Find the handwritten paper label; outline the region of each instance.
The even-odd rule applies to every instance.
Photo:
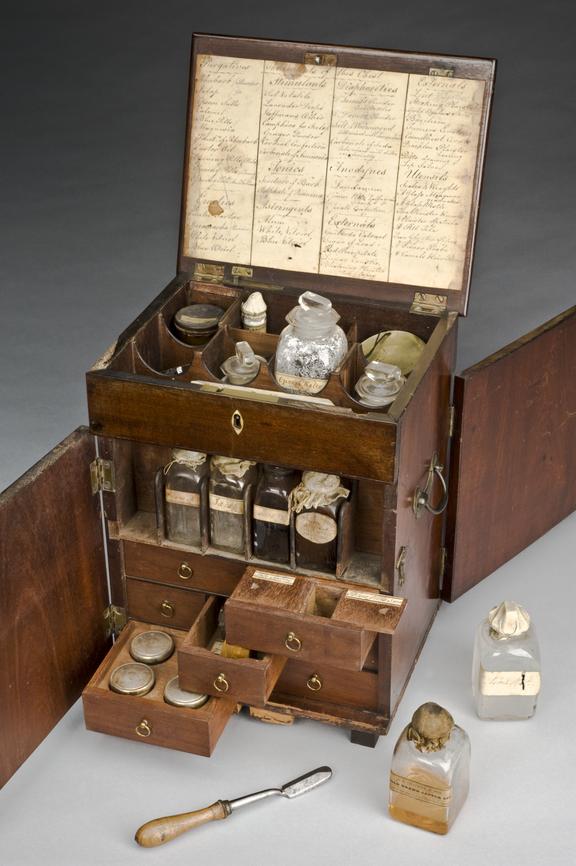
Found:
[[[200,496],[198,493],[181,491],[166,488],[165,493],[165,498],[167,503],[198,508],[200,507]]]
[[[255,520],[286,526],[288,526],[290,522],[290,515],[288,510],[276,509],[258,505],[254,505],[253,514]]]
[[[259,571],[255,571],[252,576],[253,579],[261,580],[289,585],[293,585],[296,578],[285,575],[278,574]]]
[[[218,495],[210,494],[209,497],[209,505],[211,510],[239,515],[244,515],[244,501]]]
[[[445,808],[449,807],[452,797],[452,789],[449,787],[439,788],[416,781],[392,772],[390,773],[390,789],[396,793],[401,794],[418,801]]]
[[[535,696],[539,694],[541,683],[541,676],[539,672],[533,671],[526,672],[520,671],[488,671],[481,667],[480,676],[480,690],[483,695],[490,696]]]
[[[184,240],[185,255],[212,260],[453,290],[461,289],[465,268],[485,84],[481,81],[366,69],[199,55],[196,66]]]
[[[330,516],[312,512],[300,514],[296,517],[295,525],[296,532],[305,539],[316,544],[326,544],[331,542],[337,537],[337,522]]]
[[[327,383],[328,379],[301,377],[277,371],[275,374],[276,380],[281,387],[294,392],[308,394],[316,394],[323,390]]]
[[[355,590],[348,590],[346,593],[346,598],[378,604],[382,606],[401,607],[404,602],[404,599],[400,597],[388,596],[381,594]]]

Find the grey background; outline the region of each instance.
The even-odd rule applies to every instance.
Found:
[[[460,333],[460,366],[474,362],[574,303],[574,14],[572,2],[457,2],[453,0],[378,2],[198,2],[105,0],[92,4],[60,2],[3,2],[0,23],[1,152],[0,487],[8,484],[78,424],[86,421],[83,372],[175,273],[190,35],[192,30],[496,57],[499,67],[469,314]],[[443,607],[389,736],[373,751],[350,746],[341,732],[304,722],[284,731],[235,718],[211,761],[84,732],[78,704],[0,794],[3,864],[48,864],[168,862],[279,864],[426,863],[569,863],[573,771],[576,757],[564,727],[575,711],[571,682],[576,519],[574,515],[454,605]],[[386,780],[393,743],[414,706],[430,697],[445,703],[472,736],[474,751],[472,798],[450,836],[443,840],[385,819]],[[541,708],[533,722],[519,725],[483,725],[473,715],[467,686],[474,623],[505,594],[524,602],[539,622],[547,670]],[[330,786],[302,801],[259,808],[161,852],[144,854],[130,845],[131,832],[147,817],[197,806],[288,778],[325,761],[338,770]]]

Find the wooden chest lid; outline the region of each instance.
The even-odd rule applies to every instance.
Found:
[[[494,60],[228,37],[196,35],[193,42],[179,260],[180,269],[189,272],[207,267],[228,282],[246,279],[281,287],[309,288],[339,296],[434,306],[466,314],[486,140],[495,69]]]

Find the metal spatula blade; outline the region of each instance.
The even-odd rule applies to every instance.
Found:
[[[330,767],[322,766],[289,782],[281,788],[282,795],[289,798],[293,798],[312,790],[330,779],[332,775],[332,771]]]

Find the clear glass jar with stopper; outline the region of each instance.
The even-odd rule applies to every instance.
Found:
[[[288,324],[281,333],[277,349],[275,363],[275,374],[278,384],[288,391],[312,394],[318,393],[325,387],[330,373],[337,369],[347,353],[347,340],[343,330],[337,324],[341,316],[333,309],[330,299],[306,290],[299,298],[298,306],[294,307],[286,317]]]
[[[257,465],[251,461],[222,456],[214,456],[211,460],[211,473],[209,491],[210,525],[210,540],[213,547],[242,555],[246,554],[246,529],[245,496],[248,487],[257,481]]]
[[[199,547],[202,543],[201,499],[203,483],[209,474],[209,462],[205,453],[178,449],[172,451],[172,459],[164,468],[164,518],[166,538],[176,543]]]
[[[539,644],[529,614],[521,605],[514,602],[505,601],[492,609],[485,620],[477,628],[474,647],[472,681],[473,692],[476,711],[480,718],[496,720],[517,720],[530,718],[534,714],[541,685],[541,670]]]
[[[226,381],[233,385],[244,385],[250,383],[258,374],[261,364],[265,359],[255,354],[250,344],[246,341],[238,341],[235,346],[235,355],[229,356],[220,367]]]
[[[393,819],[443,835],[448,832],[467,797],[469,786],[470,742],[467,733],[455,724],[451,714],[436,703],[429,702],[420,706],[415,712],[410,723],[401,734],[395,746],[391,765],[389,799],[389,812]]]
[[[378,361],[371,361],[366,367],[362,375],[358,380],[355,387],[355,397],[363,406],[375,408],[384,408],[392,403],[403,386],[406,380],[398,366]]]

